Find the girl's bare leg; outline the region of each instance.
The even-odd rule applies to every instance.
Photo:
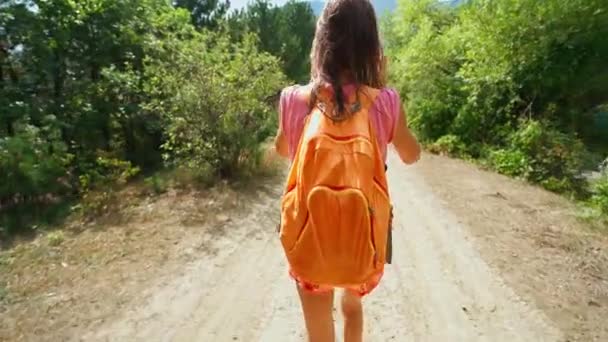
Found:
[[[344,291],[342,298],[342,310],[344,318],[344,342],[362,342],[363,338],[363,323],[364,325],[362,302],[361,297],[349,291]]]
[[[335,342],[335,333],[333,317],[333,305],[334,291],[323,293],[313,293],[303,290],[298,285],[298,290],[301,302],[308,334],[308,342]]]

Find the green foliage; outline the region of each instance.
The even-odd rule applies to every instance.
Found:
[[[588,149],[605,154],[601,144],[592,144],[605,135],[597,130],[599,116],[590,115],[608,101],[608,72],[603,63],[608,57],[608,42],[605,38],[608,31],[608,3],[602,0],[547,1],[525,0],[472,0],[453,8],[437,0],[401,0],[395,14],[383,20],[383,33],[390,64],[391,81],[405,96],[412,126],[432,150],[458,156],[467,155],[484,159],[488,165],[505,174],[524,178],[554,191],[585,195],[585,185],[580,173],[590,164]]]
[[[47,234],[47,239],[49,246],[54,247],[61,245],[64,242],[65,238],[64,234],[60,231],[55,231]]]
[[[511,150],[499,149],[491,151],[487,157],[487,163],[495,170],[503,174],[510,176],[527,178],[530,171],[530,162],[528,156],[523,152],[519,150]]]
[[[150,103],[150,107],[161,113],[166,122],[167,139],[163,147],[167,151],[166,160],[171,163],[181,165],[220,177],[230,177],[246,172],[259,164],[259,146],[270,134],[275,114],[264,99],[282,86],[285,82],[276,59],[269,55],[258,52],[254,40],[249,38],[238,44],[231,43],[226,37],[209,33],[188,41],[165,42],[164,53],[173,54],[171,58],[151,62],[147,68],[150,78],[150,86],[156,95]],[[187,78],[191,82],[183,83]]]
[[[51,222],[65,208],[61,203],[61,197],[71,192],[69,166],[73,156],[67,152],[67,146],[60,140],[58,131],[55,126],[55,119],[50,115],[41,128],[27,123],[14,124],[14,135],[0,138],[0,173],[3,177],[0,187],[0,236],[18,231],[22,225],[27,224],[31,221],[32,216],[37,216]]]
[[[78,212],[85,217],[101,216],[108,213],[111,209],[115,209],[120,201],[118,197],[117,191],[140,172],[140,168],[132,166],[130,162],[106,156],[99,156],[93,165],[89,165],[84,173],[79,176],[79,188],[81,201],[71,209]]]
[[[506,175],[523,178],[531,182],[539,184],[551,191],[566,193],[580,196],[585,194],[585,183],[582,177],[583,167],[589,155],[581,141],[574,137],[560,131],[548,124],[533,120],[522,122],[518,128],[514,130],[508,138],[509,143],[505,148],[491,149],[482,156],[488,165],[497,171]]]
[[[6,233],[36,227],[38,221],[57,218],[66,212],[66,204],[76,195],[84,192],[79,181],[80,176],[87,176],[97,164],[98,151],[114,155],[116,159],[132,161],[142,166],[152,166],[148,159],[142,160],[136,156],[160,154],[157,150],[160,145],[160,129],[155,131],[143,123],[145,118],[137,111],[142,92],[121,93],[119,97],[114,90],[121,89],[116,81],[105,77],[107,69],[131,70],[138,75],[142,74],[143,49],[146,42],[146,34],[154,24],[152,20],[160,12],[174,11],[166,2],[158,0],[117,1],[107,0],[83,1],[59,0],[55,1],[6,1],[0,8],[0,167],[11,181],[0,185],[0,224]],[[133,82],[137,84],[140,78],[134,77]]]
[[[103,156],[99,156],[94,164],[87,171],[79,177],[81,191],[85,192],[99,188],[106,189],[113,186],[121,186],[127,183],[129,180],[140,172],[140,168],[132,166],[130,162],[114,158]]]
[[[168,2],[163,0],[18,1],[10,0],[0,5],[0,172],[7,181],[0,184],[0,234],[11,234],[24,229],[40,227],[39,222],[61,216],[74,199],[82,201],[74,207],[85,215],[105,213],[117,199],[119,188],[141,171],[156,171],[166,162],[173,165],[183,164],[205,176],[233,176],[256,164],[257,144],[273,130],[273,115],[262,99],[284,86],[284,78],[276,59],[258,52],[256,45],[261,42],[243,32],[237,40],[224,30],[228,1],[206,0]],[[272,53],[301,53],[302,35],[295,39]],[[293,54],[282,66],[301,72]],[[272,25],[286,25],[286,15]],[[267,32],[279,32],[279,26],[271,26]]]
[[[585,120],[587,123],[581,127],[581,135],[586,145],[593,151],[604,156],[608,155],[608,134],[605,133],[608,132],[608,104],[597,108],[584,115],[581,121]]]
[[[0,202],[20,201],[16,196],[23,200],[49,194],[59,194],[68,190],[65,181],[68,166],[71,160],[71,155],[67,153],[67,146],[60,140],[58,132],[53,126],[54,117],[48,117],[48,124],[41,127],[37,127],[29,124],[20,124],[14,126],[15,134],[9,137],[0,138],[0,172],[3,176],[3,180],[0,186]]]
[[[401,3],[395,15],[383,22],[384,39],[386,43],[386,53],[389,57],[390,80],[406,99],[411,124],[422,140],[432,142],[443,136],[451,133],[449,129],[462,101],[459,87],[461,82],[456,75],[460,63],[461,49],[458,39],[449,39],[456,34],[449,31],[454,15],[451,10],[431,0]]]
[[[298,82],[309,82],[310,64],[309,56],[316,25],[316,19],[313,11],[309,3],[295,0],[290,0],[285,4],[281,6],[272,5],[269,0],[256,0],[249,3],[245,10],[234,12],[228,19],[228,29],[235,40],[242,40],[247,33],[255,33],[258,38],[258,45],[260,50],[271,54],[279,58],[283,70],[290,80]]]
[[[151,176],[146,178],[144,181],[146,188],[152,193],[158,195],[166,192],[168,188],[167,180],[157,174]]]
[[[587,200],[582,203],[582,209],[581,216],[586,219],[598,224],[602,228],[605,230],[608,226],[608,169],[604,168],[599,175],[599,177],[592,179],[590,186],[590,191],[591,195]]]
[[[191,22],[198,28],[217,28],[229,9],[230,2],[218,0],[174,0],[173,3],[176,7],[185,8],[191,13]]]
[[[530,121],[523,124],[511,137],[511,145],[512,149],[523,152],[530,160],[530,170],[526,177],[531,181],[540,184],[553,191],[581,194],[585,186],[581,175],[585,161],[588,157],[588,153],[580,140],[558,130],[550,125],[535,121]]]
[[[467,147],[458,136],[454,135],[445,135],[433,143],[428,146],[428,150],[433,153],[442,154],[453,156],[462,157],[466,155]]]
[[[589,200],[589,203],[600,211],[604,215],[608,216],[608,172],[604,172],[597,180],[593,181],[591,188],[591,192],[592,194]]]

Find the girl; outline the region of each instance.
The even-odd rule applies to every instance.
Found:
[[[384,71],[385,65],[379,38],[375,12],[369,0],[329,0],[326,5],[318,22],[311,54],[311,84],[304,86],[295,86],[284,89],[281,94],[279,108],[279,127],[275,142],[275,147],[279,154],[293,160],[304,126],[305,119],[315,104],[315,94],[329,91],[333,96],[334,115],[344,117],[356,114],[356,110],[348,110],[346,100],[364,86],[380,90],[369,112],[371,123],[376,135],[376,141],[386,162],[387,144],[392,143],[404,163],[411,164],[419,159],[420,147],[408,127],[405,113],[396,90],[385,87]],[[333,309],[334,288],[323,284],[313,284],[303,281],[292,274],[297,284],[305,320],[309,342],[333,342],[335,338],[332,309]],[[345,322],[344,331],[344,342],[362,342],[363,330],[363,314],[361,298],[372,291],[380,280],[381,274],[371,282],[354,287],[345,289],[341,302]]]

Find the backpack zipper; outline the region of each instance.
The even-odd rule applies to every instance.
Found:
[[[373,260],[374,264],[374,268],[376,268],[378,263],[378,259],[376,242],[374,236],[374,217],[375,213],[373,208],[371,207],[372,206],[368,207],[370,215],[370,224],[371,236],[372,244],[374,249]]]

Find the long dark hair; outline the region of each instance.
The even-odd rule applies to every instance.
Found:
[[[334,91],[334,100],[337,107],[337,115],[344,113],[345,109],[345,101],[342,89],[342,82],[345,77],[358,87],[364,85],[376,88],[384,87],[383,57],[375,12],[369,0],[329,0],[326,4],[317,24],[311,55],[311,77],[313,85],[313,97],[312,101],[316,101],[316,94],[319,87],[324,81],[330,83]]]

